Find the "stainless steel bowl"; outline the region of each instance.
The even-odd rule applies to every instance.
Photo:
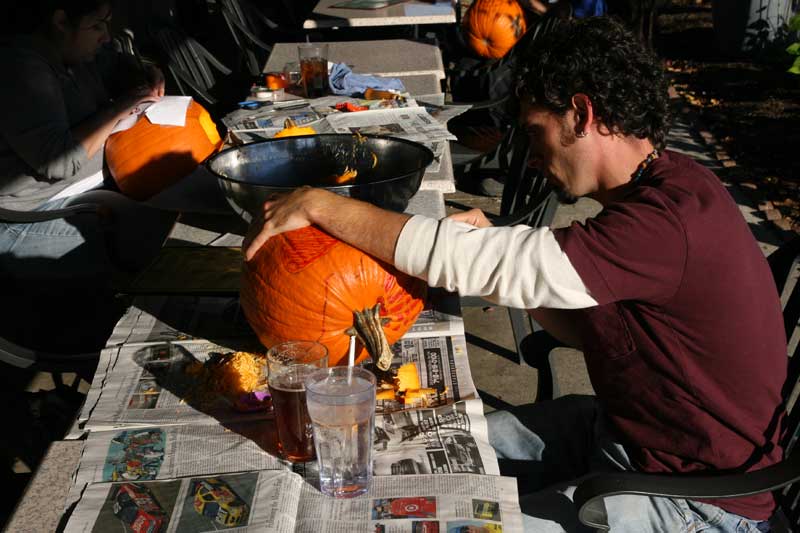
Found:
[[[210,158],[206,163],[208,170],[218,178],[218,182],[232,208],[248,222],[260,211],[265,200],[276,193],[285,193],[301,186],[321,187],[342,195],[360,199],[391,210],[402,212],[419,188],[425,170],[434,158],[432,151],[419,143],[385,136],[341,134],[321,134],[319,135],[278,138],[227,149]],[[358,172],[353,183],[341,185],[334,184],[334,177],[340,175],[348,167]]]

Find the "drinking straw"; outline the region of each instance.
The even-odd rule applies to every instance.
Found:
[[[350,338],[349,349],[348,366],[353,368],[355,357],[355,343],[356,339],[355,335],[351,335]]]
[[[347,384],[349,385],[351,384],[352,368],[354,367],[355,353],[355,342],[356,338],[355,335],[351,335],[350,338],[349,348],[348,365]]]

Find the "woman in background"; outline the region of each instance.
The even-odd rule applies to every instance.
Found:
[[[140,69],[134,58],[106,53],[96,60],[100,51],[110,40],[111,7],[107,0],[35,0],[26,2],[29,22],[22,21],[17,30],[21,32],[8,38],[0,50],[0,65],[6,76],[0,88],[0,177],[0,207],[23,210],[34,209],[74,182],[102,170],[102,146],[117,122],[131,113],[141,102],[158,100],[164,92],[163,76],[157,68]]]
[[[111,11],[109,0],[25,0],[9,11],[15,17],[0,43],[0,68],[4,74],[0,89],[0,208],[23,211],[59,209],[72,203],[103,203],[114,213],[115,232],[127,232],[142,240],[137,222],[146,217],[153,218],[152,210],[143,207],[110,190],[94,191],[70,198],[64,190],[103,169],[103,145],[119,120],[130,115],[141,103],[159,100],[164,93],[164,77],[156,67],[143,68],[135,58],[109,51]],[[83,319],[82,323],[93,324],[92,314],[105,319],[111,280],[117,271],[110,258],[128,249],[109,250],[105,232],[95,215],[81,215],[33,224],[0,224],[0,271],[5,291],[11,290],[17,298],[4,298],[8,312],[12,304],[19,323],[1,329],[13,332],[16,341],[32,347],[55,336],[23,333],[44,322],[53,328],[73,315]],[[59,339],[57,351],[69,351]],[[52,309],[52,319],[43,313]]]

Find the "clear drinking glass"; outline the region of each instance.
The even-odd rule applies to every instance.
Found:
[[[320,43],[305,43],[298,45],[298,53],[300,65],[301,81],[305,97],[308,98],[317,98],[328,94],[328,71],[327,67],[328,53],[328,44]]]
[[[324,345],[313,341],[289,341],[274,346],[267,352],[268,376],[268,383],[272,401],[278,437],[278,448],[285,458],[294,462],[304,462],[314,459],[313,431],[306,404],[306,391],[303,380],[313,372],[327,366],[328,351]]]
[[[333,367],[315,371],[306,378],[306,399],[313,426],[321,492],[331,497],[348,498],[360,495],[368,490],[372,475],[372,457],[375,410],[376,378],[371,372],[359,367]]]

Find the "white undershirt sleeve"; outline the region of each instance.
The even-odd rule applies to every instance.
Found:
[[[437,220],[415,215],[405,225],[399,237],[395,251],[395,264],[399,270],[427,281],[430,286],[458,292],[463,296],[481,296],[500,305],[528,309],[541,307],[567,309],[585,308],[599,305],[592,297],[567,256],[561,249],[552,231],[546,227],[534,229],[526,226],[478,228],[448,219]]]

